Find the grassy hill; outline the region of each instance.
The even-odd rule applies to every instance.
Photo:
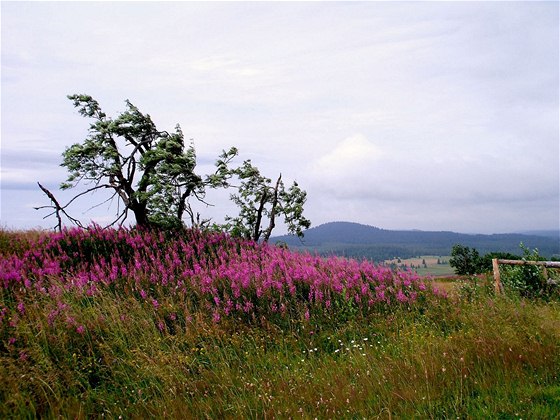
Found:
[[[506,252],[514,254],[520,254],[520,242],[531,249],[538,248],[541,255],[550,258],[554,256],[560,257],[560,238],[549,231],[545,236],[522,234],[494,234],[490,235],[476,234],[464,234],[452,232],[406,231],[386,230],[371,226],[347,222],[331,222],[306,230],[304,240],[289,235],[276,237],[271,240],[284,242],[295,250],[304,250],[317,252],[323,255],[338,255],[356,258],[365,258],[375,261],[382,261],[396,257],[407,258],[423,255],[450,255],[453,245],[460,244],[477,249],[481,255],[491,252]]]
[[[0,232],[0,418],[6,418],[318,418],[555,418],[560,411],[560,307],[557,301],[521,300],[515,296],[494,296],[485,281],[464,283],[449,297],[415,274],[391,271],[373,264],[338,258],[319,258],[268,245],[233,239],[227,235],[188,231],[180,234],[126,230],[71,230],[60,234],[37,232]]]

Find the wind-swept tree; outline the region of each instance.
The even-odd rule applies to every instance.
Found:
[[[303,237],[303,231],[311,226],[311,222],[303,216],[304,205],[306,201],[306,193],[295,181],[287,190],[283,182],[281,173],[274,185],[269,178],[263,177],[257,167],[252,165],[251,160],[245,160],[241,166],[231,171],[231,175],[238,178],[240,182],[237,193],[230,196],[232,200],[240,209],[239,215],[235,217],[226,216],[225,229],[234,235],[257,241],[261,239],[268,241],[276,224],[277,217],[283,217],[289,233],[295,234],[299,237]]]
[[[237,188],[237,193],[231,195],[231,199],[241,208],[238,217],[226,217],[227,223],[223,227],[238,236],[258,240],[262,237],[266,242],[270,237],[278,216],[283,216],[289,232],[301,236],[310,223],[303,215],[303,206],[306,200],[306,193],[295,183],[286,191],[280,175],[274,186],[248,159],[239,168],[230,168],[231,161],[239,154],[235,146],[224,152],[217,159],[215,173],[202,177],[196,173],[196,153],[192,143],[185,145],[184,135],[178,124],[172,133],[158,130],[150,116],[139,111],[130,101],[126,100],[126,111],[112,119],[103,112],[98,102],[90,96],[81,94],[68,96],[81,115],[93,120],[89,128],[89,134],[83,142],[73,144],[64,151],[62,164],[69,172],[67,180],[61,184],[61,189],[66,190],[82,185],[86,187],[65,204],[61,204],[51,192],[40,184],[40,188],[51,200],[52,205],[37,208],[51,208],[58,219],[57,228],[62,229],[62,215],[79,226],[83,226],[79,220],[69,215],[68,208],[72,203],[88,194],[101,190],[111,191],[107,202],[116,198],[119,205],[114,218],[109,225],[122,224],[132,212],[139,227],[177,228],[183,226],[183,218],[188,214],[194,227],[208,224],[209,220],[200,221],[200,214],[195,215],[189,203],[191,196],[204,203],[207,188]],[[231,185],[232,178],[237,178],[239,185]]]
[[[86,189],[80,192],[64,207],[55,201],[55,210],[60,223],[60,211],[65,210],[70,203],[87,194],[100,190],[108,190],[112,193],[107,201],[118,198],[119,204],[113,224],[124,222],[131,211],[134,215],[137,225],[151,227],[182,227],[185,211],[189,214],[194,224],[195,219],[188,200],[192,197],[204,201],[206,187],[223,187],[229,174],[227,165],[237,154],[236,147],[222,153],[216,164],[216,173],[204,178],[195,173],[196,155],[193,144],[185,145],[184,136],[178,124],[172,133],[158,130],[150,116],[139,111],[130,101],[126,100],[126,111],[112,119],[103,112],[98,102],[89,95],[80,94],[68,96],[81,115],[93,120],[89,128],[89,134],[83,142],[74,144],[64,151],[62,166],[67,167],[69,174],[67,180],[61,184],[61,189],[70,189],[85,183]]]

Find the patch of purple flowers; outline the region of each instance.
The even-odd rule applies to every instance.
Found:
[[[196,230],[190,230],[172,237],[164,234],[134,229],[105,230],[95,226],[89,229],[72,229],[43,236],[25,255],[11,255],[0,258],[0,285],[19,298],[36,291],[53,302],[49,323],[53,322],[65,309],[60,302],[61,295],[69,292],[94,299],[99,292],[106,289],[135,296],[152,305],[156,312],[161,309],[157,299],[163,296],[179,296],[194,299],[208,309],[214,321],[233,315],[287,315],[294,306],[302,307],[305,319],[318,310],[330,311],[335,307],[334,303],[342,301],[368,311],[380,306],[406,304],[413,304],[420,296],[434,292],[413,272],[393,272],[389,268],[375,265],[369,262],[335,257],[323,258],[319,256],[294,252],[272,245],[235,239],[223,233],[206,233]],[[23,300],[16,300],[16,308],[1,307],[0,322],[4,322],[8,310],[24,315],[26,308]],[[73,327],[81,334],[85,331],[84,326]]]

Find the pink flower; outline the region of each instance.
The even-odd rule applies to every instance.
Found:
[[[79,325],[76,329],[76,332],[79,334],[83,334],[85,331],[85,327],[83,325]]]
[[[219,322],[221,318],[219,313],[216,310],[213,314],[213,320],[216,324],[217,323]]]

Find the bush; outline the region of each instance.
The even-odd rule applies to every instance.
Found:
[[[495,259],[521,260],[524,257],[506,252],[492,252],[487,254],[486,254],[481,258],[480,263],[480,273],[492,272],[493,270],[492,260]]]
[[[558,286],[548,281],[549,279],[545,277],[544,271],[541,267],[533,265],[526,265],[522,266],[516,265],[505,265],[502,269],[501,280],[505,289],[521,297],[532,298],[542,298],[547,299],[560,297],[560,291]],[[527,261],[545,261],[539,254],[538,249],[530,250],[522,244],[523,256],[522,260]],[[548,270],[549,275],[558,278],[558,274],[553,272],[553,270]]]

